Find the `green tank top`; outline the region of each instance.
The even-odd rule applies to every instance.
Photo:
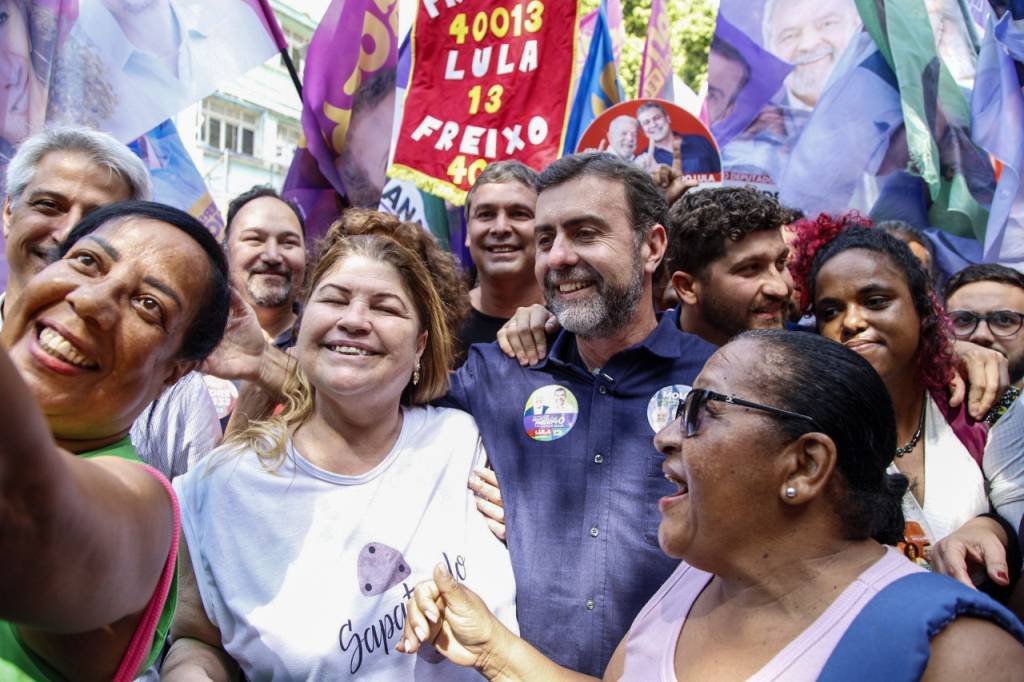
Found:
[[[7,682],[63,681],[65,678],[23,644],[14,625],[5,621],[0,621],[0,680]],[[154,635],[151,648],[143,669],[148,668],[156,659],[162,648],[169,630],[176,606],[178,585],[177,578],[176,570]],[[116,457],[135,462],[142,462],[127,436],[122,440],[103,448],[77,455],[85,458],[106,457]]]

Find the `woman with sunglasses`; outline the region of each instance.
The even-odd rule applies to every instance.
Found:
[[[907,478],[886,472],[896,441],[892,403],[878,374],[857,354],[815,335],[780,331],[748,332],[720,349],[707,363],[676,419],[656,435],[655,444],[666,457],[662,470],[679,491],[660,500],[659,542],[663,551],[683,562],[640,613],[607,667],[604,680],[761,679],[953,679],[983,664],[989,679],[1011,680],[1024,665],[1023,628],[1010,614],[989,599],[943,576],[929,574],[883,543],[898,540],[903,530],[901,501]],[[559,667],[502,627],[469,589],[454,582],[439,565],[432,580],[418,585],[410,601],[402,648],[410,653],[426,640],[456,663],[476,667],[488,680],[578,680],[593,679]],[[887,602],[911,599],[914,606],[895,618]],[[965,611],[975,617],[957,619]]]
[[[990,505],[980,465],[987,427],[968,418],[963,407],[951,409],[945,393],[956,364],[947,317],[935,297],[924,269],[905,243],[880,230],[859,225],[851,216],[835,219],[824,215],[799,221],[794,226],[797,235],[791,267],[803,302],[815,315],[819,333],[857,352],[873,366],[885,383],[895,408],[898,446],[893,449],[890,471],[905,474],[911,482],[903,507],[906,523],[902,547],[915,543],[918,561],[926,565],[933,545],[974,518],[989,511]]]

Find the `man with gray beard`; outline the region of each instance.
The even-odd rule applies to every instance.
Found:
[[[561,158],[540,174],[535,217],[535,273],[548,305],[563,327],[543,362],[527,368],[503,354],[495,343],[472,346],[466,362],[454,375],[445,404],[469,411],[477,421],[485,449],[500,481],[504,512],[490,501],[480,501],[486,513],[504,518],[516,581],[518,619],[523,637],[562,666],[599,676],[634,617],[677,565],[658,549],[659,498],[676,491],[660,472],[662,458],[653,445],[654,434],[672,421],[677,404],[715,348],[694,335],[681,332],[670,318],[657,319],[652,304],[653,277],[666,250],[667,204],[649,175],[635,165],[610,153],[588,153]]]
[[[297,206],[283,199],[270,187],[256,186],[232,200],[228,209],[224,240],[232,286],[252,308],[267,338],[280,347],[292,346],[292,330],[297,317],[296,302],[301,294],[306,270],[305,230],[303,218]]]

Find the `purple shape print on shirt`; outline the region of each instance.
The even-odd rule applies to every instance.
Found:
[[[410,568],[399,550],[377,542],[372,542],[365,545],[360,551],[357,563],[357,572],[361,594],[365,596],[375,596],[385,592],[405,579],[410,575]]]

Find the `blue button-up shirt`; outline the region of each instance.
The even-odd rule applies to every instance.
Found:
[[[530,369],[503,355],[496,344],[472,345],[466,363],[455,373],[446,404],[470,411],[477,421],[488,456],[497,473],[505,505],[509,547],[517,585],[517,611],[522,636],[558,664],[599,677],[639,610],[678,565],[658,548],[659,498],[676,490],[661,473],[662,457],[653,446],[654,430],[648,416],[658,390],[692,382],[716,347],[678,329],[672,316],[663,316],[655,330],[641,343],[617,353],[599,372],[589,373],[579,356],[574,335],[563,331],[552,345],[548,359]],[[538,388],[564,386],[579,409],[569,433],[553,440],[538,440],[528,436],[525,419],[528,399]],[[529,414],[560,412],[550,402],[539,410],[533,404]],[[665,419],[665,406],[661,405],[660,419]],[[542,428],[533,435],[546,437]]]

